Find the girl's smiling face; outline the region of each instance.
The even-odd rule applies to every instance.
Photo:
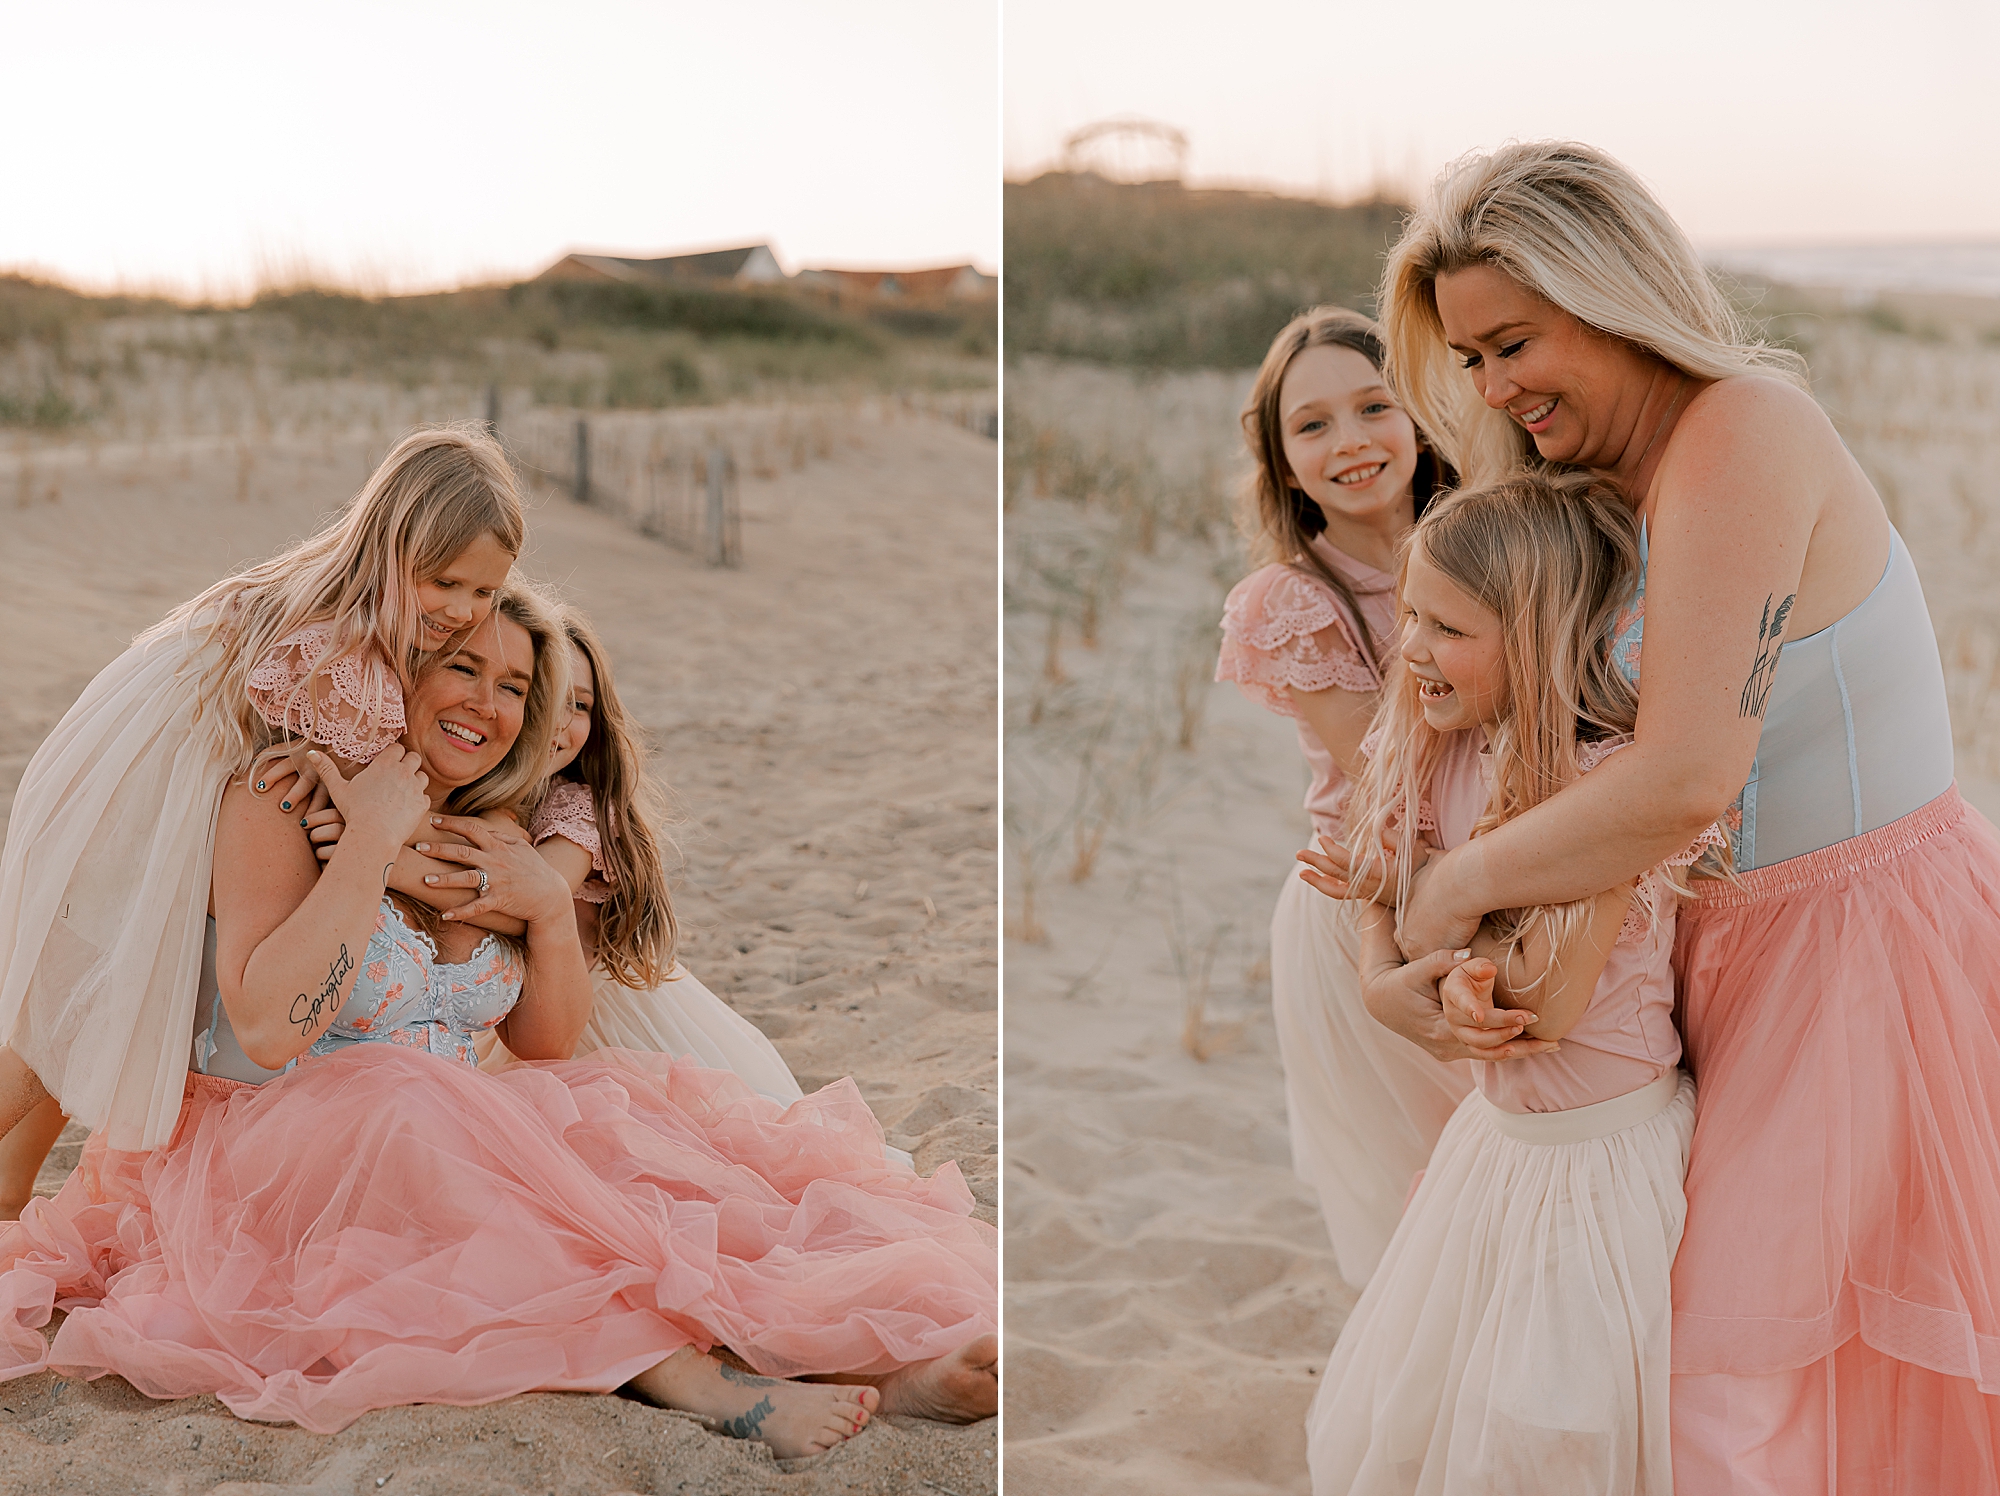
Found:
[[[434,651],[456,634],[477,627],[489,615],[497,592],[506,580],[515,558],[491,532],[480,536],[450,561],[437,576],[418,581],[416,589],[421,616],[417,644],[425,652]]]
[[[1401,587],[1403,627],[1398,651],[1418,683],[1418,697],[1427,723],[1438,731],[1450,731],[1500,722],[1509,704],[1501,617],[1469,595],[1428,561],[1420,541],[1411,548]]]
[[[572,642],[570,646],[573,685],[568,710],[560,719],[549,772],[555,774],[573,763],[590,737],[592,714],[594,707],[594,674],[587,654]]]
[[[481,627],[445,659],[423,673],[410,697],[405,744],[419,754],[435,791],[444,792],[471,783],[501,763],[520,734],[535,665],[534,642],[526,628],[503,615]]]
[[[1344,518],[1371,520],[1397,505],[1412,506],[1412,486],[1419,450],[1415,426],[1367,355],[1351,348],[1317,344],[1304,349],[1292,360],[1280,387],[1278,410],[1284,457],[1292,481],[1318,506],[1333,527]]]

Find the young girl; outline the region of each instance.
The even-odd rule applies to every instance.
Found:
[[[24,1203],[40,1160],[66,1112],[123,1150],[164,1144],[180,1111],[203,947],[215,811],[226,779],[244,772],[274,740],[300,736],[355,764],[371,758],[403,731],[403,690],[415,662],[483,620],[524,539],[524,519],[511,472],[496,442],[474,427],[438,427],[414,432],[395,447],[341,517],[293,550],[219,583],[171,614],[98,675],[29,762],[12,807],[0,878],[0,1132],[38,1108],[35,1137],[9,1146],[0,1193]]]
[[[659,847],[650,825],[659,808],[638,735],[616,692],[609,654],[584,615],[571,606],[558,609],[571,649],[571,701],[557,735],[547,791],[528,820],[529,836],[576,890],[578,923],[592,967],[596,1003],[576,1053],[603,1048],[635,1049],[693,1059],[707,1067],[732,1071],[758,1093],[785,1105],[800,1100],[804,1092],[769,1039],[689,974],[674,958],[676,927]],[[477,874],[427,871],[432,889],[474,886]],[[476,900],[452,912],[453,919],[479,918],[488,901]],[[504,1065],[510,1058],[497,1043],[486,1062]]]
[[[1468,1044],[1526,1023],[1524,1040],[1542,1052],[1501,1065],[1477,1063],[1477,1088],[1455,1111],[1374,1276],[1342,1333],[1307,1421],[1315,1492],[1580,1491],[1669,1495],[1669,1274],[1685,1216],[1683,1179],[1694,1120],[1693,1083],[1679,1071],[1671,961],[1677,883],[1665,865],[1587,900],[1493,916],[1439,987],[1455,1031]],[[1614,620],[1634,595],[1639,541],[1630,508],[1593,479],[1526,474],[1442,501],[1415,527],[1400,579],[1403,674],[1385,693],[1370,759],[1349,808],[1348,855],[1407,889],[1425,822],[1448,847],[1522,815],[1630,740],[1638,698],[1615,658]],[[1368,904],[1361,921],[1365,978],[1400,965],[1390,911]],[[1727,843],[1716,827],[1671,865]]]
[[[1298,721],[1300,747],[1312,775],[1305,803],[1319,837],[1339,842],[1361,741],[1373,713],[1395,621],[1391,569],[1396,545],[1445,476],[1382,374],[1383,350],[1374,323],[1352,311],[1322,306],[1297,317],[1273,339],[1241,419],[1255,465],[1243,525],[1262,564],[1228,594],[1217,680],[1234,680],[1254,701]],[[1296,1171],[1318,1196],[1343,1278],[1365,1285],[1442,1127],[1471,1084],[1465,1065],[1443,1066],[1369,1018],[1360,1001],[1353,912],[1288,877],[1272,922],[1272,985]]]

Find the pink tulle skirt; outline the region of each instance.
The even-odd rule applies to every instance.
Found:
[[[481,1404],[528,1390],[611,1390],[683,1346],[726,1345],[764,1374],[874,1373],[945,1354],[997,1325],[997,1244],[953,1164],[927,1179],[885,1159],[880,1129],[850,1080],[781,1109],[729,1073],[617,1049],[493,1075],[390,1045],[366,1045],[310,1062],[262,1088],[194,1076],[173,1141],[149,1155],[91,1146],[56,1200],[32,1204],[0,1244],[0,1377],[52,1367],[71,1375],[119,1374],[153,1398],[213,1393],[239,1415],[333,1432],[372,1408],[415,1403]],[[50,1344],[41,1333],[55,1307],[68,1313]]]
[[[2000,1431],[2000,1030],[2000,837],[1954,790],[1881,830],[1705,888],[1680,915],[1677,956],[1686,1058],[1701,1101],[1686,1184],[1688,1215],[1673,1278],[1675,1374],[1676,1485],[1680,1490],[1765,1489],[1760,1483],[1704,1484],[1696,1469],[1747,1469],[1748,1453],[1712,1446],[1738,1437],[1788,1443],[1813,1426],[1824,1435],[1771,1489],[1811,1490],[1849,1470],[1845,1489],[1888,1490],[1866,1476],[1922,1460],[1993,1490]],[[1749,1417],[1733,1435],[1701,1409],[1761,1399],[1801,1403],[1759,1435]]]

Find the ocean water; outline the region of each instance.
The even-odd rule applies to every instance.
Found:
[[[1859,300],[1883,291],[1946,293],[2000,298],[2000,242],[1960,242],[1939,244],[1868,245],[1823,245],[1716,247],[1705,250],[1704,257],[1716,269],[1782,283],[1845,288]]]

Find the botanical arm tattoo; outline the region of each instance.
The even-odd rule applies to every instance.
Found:
[[[318,995],[310,998],[303,992],[296,997],[290,1011],[290,1020],[303,1035],[311,1035],[319,1025],[323,1013],[330,1018],[339,1008],[338,996],[341,985],[355,967],[347,947],[343,942]]]
[[[1752,668],[1742,690],[1739,703],[1739,718],[1762,718],[1781,657],[1781,641],[1787,619],[1796,599],[1796,594],[1789,595],[1773,609],[1772,594],[1767,596],[1760,625],[1757,653]]]

